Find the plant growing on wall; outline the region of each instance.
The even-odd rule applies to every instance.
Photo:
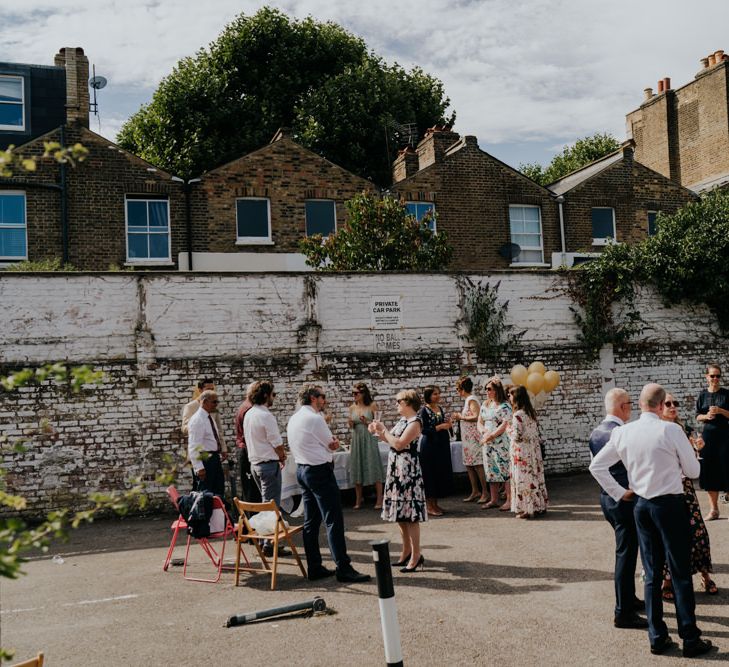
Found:
[[[299,244],[308,265],[323,271],[395,271],[428,272],[445,270],[453,251],[444,232],[433,232],[428,225],[429,219],[425,217],[419,221],[409,214],[402,202],[390,197],[381,197],[368,193],[360,193],[346,203],[348,222],[324,240],[320,234],[305,238]]]
[[[525,331],[517,332],[514,326],[507,321],[508,311],[508,301],[500,301],[498,297],[500,281],[492,285],[480,281],[475,282],[466,276],[459,279],[463,293],[463,317],[466,330],[464,338],[473,345],[478,357],[485,359],[496,359],[504,354],[517,348]]]
[[[641,330],[640,315],[635,305],[635,292],[639,285],[652,286],[668,306],[682,303],[707,305],[716,317],[720,335],[729,335],[729,266],[726,259],[729,255],[729,192],[714,190],[696,202],[690,203],[671,215],[660,214],[657,219],[657,234],[635,245],[617,244],[607,246],[599,257],[568,272],[568,291],[575,304],[573,312],[581,331],[582,342],[594,352],[607,343],[624,343]]]

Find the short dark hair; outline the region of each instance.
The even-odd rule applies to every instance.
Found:
[[[260,405],[264,404],[273,392],[274,387],[272,382],[267,380],[253,382],[249,388],[247,398],[255,405]]]
[[[706,373],[709,374],[709,371],[712,369],[718,370],[721,375],[721,368],[717,363],[711,362],[707,364],[706,369]]]
[[[198,389],[202,390],[205,385],[208,384],[214,384],[214,380],[210,378],[203,378],[198,381],[197,384]]]
[[[470,393],[473,388],[473,382],[469,376],[463,376],[457,380],[456,385],[457,390],[462,390]]]
[[[436,392],[436,391],[440,392],[440,388],[436,385],[427,385],[423,391],[423,396],[426,403],[431,403],[432,394]]]
[[[311,405],[312,399],[320,397],[322,394],[321,387],[316,385],[305,385],[300,391],[298,396],[299,400],[302,405]]]

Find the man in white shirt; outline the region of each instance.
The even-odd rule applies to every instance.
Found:
[[[221,461],[222,441],[211,414],[217,409],[218,399],[216,392],[207,389],[199,397],[200,406],[198,410],[190,419],[188,426],[188,455],[192,465],[194,476],[197,481],[197,490],[208,490],[217,495],[224,498],[225,483]]]
[[[644,387],[640,396],[641,417],[636,421],[614,429],[609,440],[591,462],[590,471],[603,489],[616,501],[636,499],[634,512],[645,576],[645,596],[651,653],[662,654],[673,644],[664,621],[661,590],[664,563],[668,560],[674,592],[679,635],[683,640],[683,657],[692,657],[708,652],[712,646],[710,641],[700,639],[701,632],[696,626],[695,603],[690,564],[690,526],[683,493],[682,474],[690,478],[698,477],[700,469],[696,456],[682,428],[674,423],[661,420],[666,392],[660,385],[651,383]],[[630,488],[623,487],[611,474],[610,468],[621,460],[627,471]]]
[[[298,394],[302,406],[290,419],[287,426],[287,435],[289,447],[297,464],[297,479],[303,491],[304,515],[303,539],[307,562],[309,580],[317,580],[336,574],[338,581],[352,583],[369,581],[371,577],[353,570],[346,548],[344,522],[339,489],[333,471],[333,451],[339,447],[338,440],[332,434],[321,413],[326,400],[325,394],[320,387],[307,386]],[[322,517],[325,522],[329,547],[336,566],[336,573],[323,566],[318,538]]]
[[[273,404],[275,395],[273,383],[269,381],[257,381],[250,385],[247,397],[253,406],[246,412],[243,424],[244,436],[253,479],[258,487],[263,502],[275,501],[278,506],[281,502],[282,470],[286,457],[282,439],[276,419],[269,409]],[[267,541],[264,545],[264,551],[267,556],[273,556],[273,544]],[[279,555],[287,555],[287,551],[283,547],[279,549]]]

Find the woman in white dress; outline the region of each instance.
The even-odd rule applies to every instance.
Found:
[[[483,447],[477,425],[480,407],[480,399],[472,393],[473,383],[469,377],[461,377],[456,384],[456,389],[460,397],[464,399],[464,406],[461,412],[455,412],[452,416],[452,421],[461,420],[461,438],[463,450],[463,462],[466,469],[471,486],[471,493],[463,502],[488,502],[487,487],[483,462]]]

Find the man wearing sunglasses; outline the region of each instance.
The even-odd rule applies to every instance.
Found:
[[[200,408],[190,419],[188,426],[188,455],[192,465],[198,491],[207,490],[223,498],[225,493],[225,481],[221,462],[222,448],[222,441],[213,417],[219,402],[217,394],[214,390],[205,390],[199,397]]]
[[[614,613],[614,625],[619,628],[636,629],[644,629],[648,627],[647,621],[635,612],[644,608],[644,603],[636,598],[635,589],[635,575],[639,547],[634,515],[635,500],[615,500],[601,487],[600,503],[604,516],[614,529],[616,542],[614,579],[616,601]],[[630,397],[624,389],[614,387],[606,393],[604,401],[606,413],[606,417],[590,435],[589,448],[593,457],[599,453],[609,440],[615,428],[622,426],[630,419],[632,408]],[[615,481],[625,488],[629,487],[627,470],[620,460],[610,467],[610,474]]]

